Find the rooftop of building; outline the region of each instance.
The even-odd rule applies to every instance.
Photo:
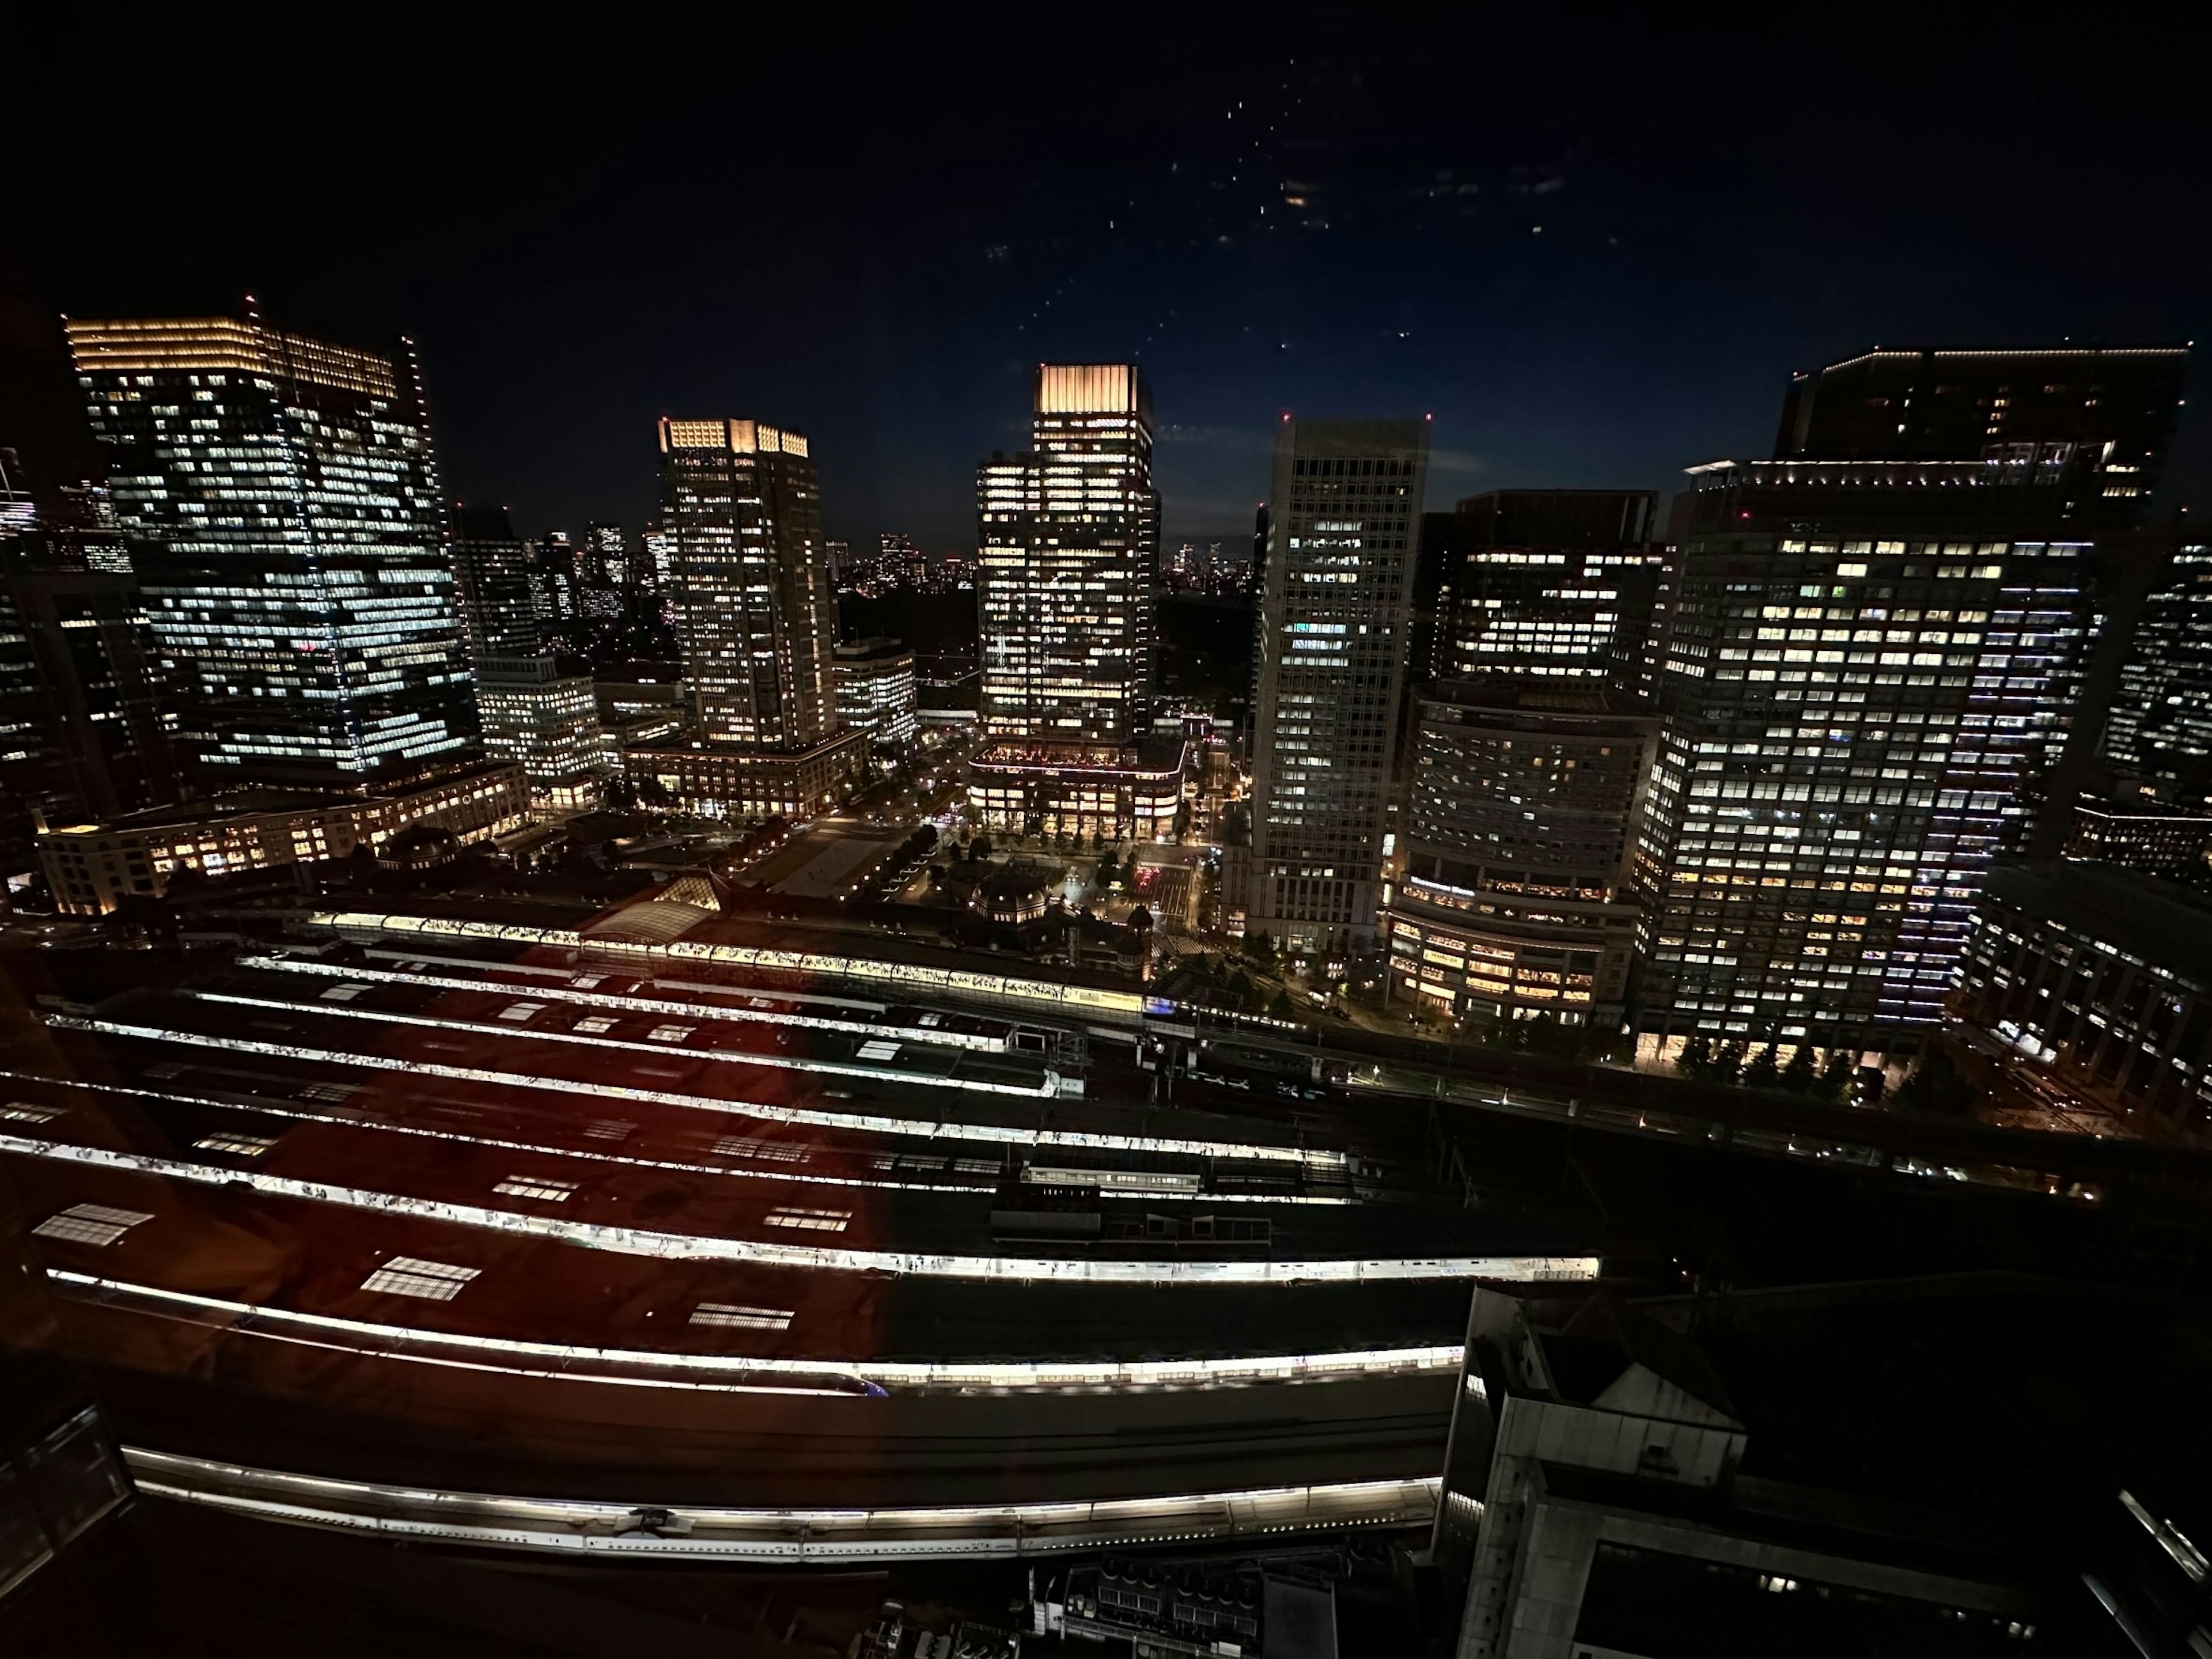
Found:
[[[891,662],[901,657],[912,658],[914,650],[899,639],[886,636],[869,636],[841,642],[836,647],[835,654],[837,661],[863,663]]]
[[[1189,743],[1181,735],[1152,735],[1125,744],[1006,738],[988,743],[970,758],[970,767],[1053,770],[1117,770],[1157,775],[1180,770],[1186,763]]]
[[[516,762],[489,761],[379,788],[366,788],[357,793],[248,787],[204,799],[149,808],[104,821],[57,827],[49,834],[74,836],[129,833],[219,823],[254,817],[331,810],[408,797],[429,790],[447,787],[470,779],[522,770]]]
[[[1632,693],[1609,686],[1597,679],[1533,678],[1503,675],[1464,678],[1438,681],[1424,702],[1471,711],[1495,710],[1516,714],[1656,719],[1656,713],[1641,704]]]

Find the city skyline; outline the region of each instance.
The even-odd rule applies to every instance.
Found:
[[[1668,489],[1683,464],[1771,451],[1772,410],[1790,374],[1880,343],[2181,340],[2205,334],[2206,227],[2185,200],[2203,121],[2168,65],[2112,43],[1971,40],[1926,19],[1908,79],[1911,119],[1816,120],[1804,111],[1853,107],[1872,68],[1723,29],[1626,21],[1551,44],[1543,27],[1423,9],[1408,21],[1422,52],[1316,13],[1264,30],[1193,24],[1171,63],[1149,64],[1135,41],[1063,55],[1048,35],[951,47],[902,26],[807,64],[855,93],[760,185],[759,219],[702,215],[657,155],[726,131],[733,106],[771,128],[816,101],[752,68],[710,76],[712,30],[694,61],[613,88],[605,108],[513,129],[423,66],[336,67],[326,95],[389,137],[375,166],[315,132],[255,153],[271,187],[210,198],[157,179],[117,213],[111,183],[155,141],[226,155],[258,140],[233,113],[129,88],[166,84],[168,64],[119,46],[104,64],[114,93],[95,131],[56,103],[29,140],[8,288],[23,316],[225,310],[249,290],[301,330],[353,342],[409,332],[421,343],[449,478],[465,499],[507,505],[523,530],[642,520],[654,497],[647,425],[690,409],[770,409],[821,445],[830,535],[860,544],[897,528],[934,547],[965,541],[973,457],[1019,445],[1022,384],[1037,361],[1139,362],[1163,411],[1157,464],[1169,541],[1236,532],[1261,496],[1274,418],[1434,413],[1436,501],[1516,485]],[[2053,123],[2116,135],[2027,170],[1994,166],[1979,109],[2002,106],[2028,86]],[[450,73],[555,85],[605,66],[538,44],[459,42]],[[1050,67],[1066,93],[1024,131],[1002,124],[991,88]],[[2203,491],[2207,443],[2192,416],[2168,468],[2177,500]],[[2050,234],[2058,212],[2126,234],[2127,281],[2113,282],[2104,235]],[[490,157],[505,188],[461,191],[445,178],[448,155]],[[1111,138],[1085,125],[1094,91],[1133,88]],[[1513,60],[1516,86],[1465,97],[1467,64]],[[331,186],[358,191],[362,219],[307,215]],[[130,252],[142,234],[164,246],[155,268]],[[410,98],[434,113],[418,128],[396,116]]]

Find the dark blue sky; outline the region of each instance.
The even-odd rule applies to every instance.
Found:
[[[506,501],[526,530],[614,516],[636,528],[653,501],[652,421],[662,412],[759,416],[812,435],[833,534],[905,529],[934,547],[970,544],[974,462],[1022,439],[1030,362],[1136,355],[1153,380],[1170,536],[1237,532],[1249,525],[1276,414],[1433,413],[1431,505],[1503,485],[1671,485],[1685,462],[1768,450],[1787,373],[1879,343],[2169,340],[2196,336],[2208,305],[2207,132],[2191,45],[2106,20],[2050,30],[1822,13],[1817,33],[1571,16],[1532,24],[1475,8],[1280,6],[1252,12],[1127,12],[1126,26],[1077,39],[1028,14],[950,11],[884,30],[856,12],[811,35],[763,40],[740,8],[680,21],[661,9],[582,33],[411,30],[341,42],[279,33],[225,37],[220,58],[186,36],[102,40],[97,77],[61,76],[17,106],[17,268],[46,312],[219,308],[251,288],[275,315],[341,338],[417,337],[450,488],[465,499]],[[2173,475],[2184,495],[2212,479],[2203,428],[2191,423]]]

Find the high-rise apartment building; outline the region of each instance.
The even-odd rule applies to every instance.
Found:
[[[677,628],[705,741],[767,747],[807,747],[838,729],[832,665],[836,636],[835,603],[824,554],[817,477],[805,436],[750,420],[662,420],[659,426],[663,489],[661,525],[673,537]]]
[[[1411,621],[1412,590],[1427,449],[1425,421],[1296,421],[1285,417],[1275,445],[1262,594],[1253,755],[1252,861],[1247,925],[1303,949],[1334,950],[1371,942],[1376,927],[1383,847]]]
[[[696,720],[693,744],[633,753],[625,763],[693,810],[715,816],[799,815],[817,812],[865,772],[868,735],[840,730],[834,667],[836,610],[822,528],[817,478],[805,436],[750,420],[663,419],[659,425],[663,491],[659,527],[671,538],[673,615]]]
[[[111,501],[137,570],[176,714],[179,744],[203,788],[262,781],[362,789],[471,759],[478,752],[475,711],[434,453],[412,351],[388,357],[272,328],[250,310],[242,317],[67,321],[66,332],[94,435],[109,448]]]
[[[979,470],[978,495],[983,731],[993,737],[1121,744],[1142,735],[1149,725],[1159,503],[1152,479],[1152,417],[1149,390],[1135,366],[1042,364],[1036,371],[1030,451],[1012,458],[996,454]]]

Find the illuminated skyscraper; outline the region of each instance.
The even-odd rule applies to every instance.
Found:
[[[704,740],[766,747],[803,747],[820,741],[838,729],[834,680],[835,603],[822,535],[818,482],[805,436],[750,420],[661,420],[662,526],[674,538],[676,623]]]
[[[629,770],[652,778],[691,811],[735,817],[811,814],[828,805],[865,771],[868,734],[840,731],[834,668],[836,612],[821,525],[818,484],[805,437],[753,421],[663,419],[659,425],[663,492],[659,526],[671,539],[674,619],[696,714],[696,741],[684,748],[659,747],[628,757]]]
[[[109,447],[111,501],[139,576],[157,648],[174,692],[179,743],[203,788],[258,782],[362,788],[475,757],[477,729],[434,455],[412,352],[391,358],[276,330],[250,312],[245,317],[68,322],[67,332],[94,434]]]
[[[547,618],[541,617],[534,550],[514,532],[505,508],[458,507],[454,509],[453,553],[462,618],[472,655],[477,659],[526,657],[536,654],[545,644]]]
[[[1994,857],[2024,842],[2039,802],[2033,786],[2057,760],[2081,691],[2099,532],[2125,529],[2139,514],[2170,434],[2184,352],[2153,349],[1875,353],[1798,380],[1784,408],[1779,459],[1695,467],[1674,510],[1680,549],[1660,696],[1664,727],[1642,836],[1648,954],[1639,1018],[1645,1031],[1869,1045],[1934,1026],[1957,974],[1984,874]]]
[[[1400,701],[1403,691],[1428,434],[1425,421],[1293,421],[1285,417],[1276,441],[1265,562],[1253,759],[1252,870],[1247,925],[1304,949],[1338,949],[1370,942],[1375,932]]]
[[[1149,390],[1135,366],[1043,364],[1036,369],[1030,451],[1017,457],[994,456],[978,470],[982,730],[990,737],[1121,744],[1142,735],[1149,725],[1153,646],[1153,595],[1160,505],[1152,479],[1152,420]]]
[[[2212,547],[2191,543],[2177,549],[2163,579],[2147,600],[2134,633],[2103,739],[2104,755],[2119,775],[2124,793],[2192,810],[2212,805]]]

